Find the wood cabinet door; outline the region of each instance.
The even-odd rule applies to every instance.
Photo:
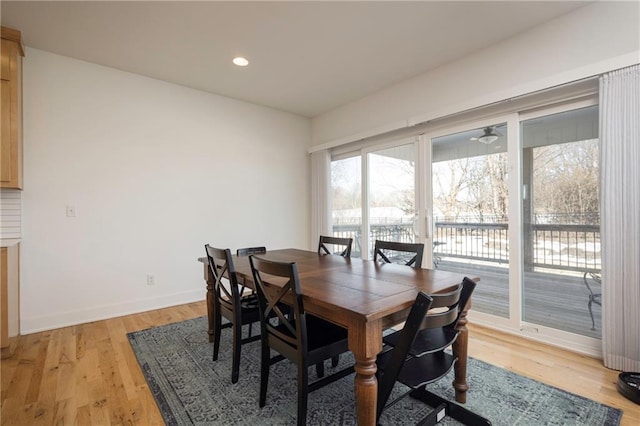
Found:
[[[15,43],[8,41],[3,39],[1,43],[1,59],[0,76],[2,80],[10,80],[11,78],[10,74],[11,66],[11,58],[14,53]]]
[[[21,122],[18,97],[20,81],[18,77],[18,48],[16,42],[2,39],[1,63],[0,112],[1,119],[0,126],[0,187],[20,188],[20,142],[18,133]]]
[[[11,131],[11,93],[10,82],[3,79],[1,82],[0,94],[1,100],[0,112],[1,110],[0,145],[0,181],[5,182],[10,182],[12,177],[13,169],[13,163],[11,153],[12,146]]]

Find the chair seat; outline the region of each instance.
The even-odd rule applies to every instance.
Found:
[[[346,340],[348,336],[347,329],[344,328],[307,313],[306,318],[308,345],[308,349],[310,352],[339,341],[343,341],[346,345]]]
[[[313,359],[317,359],[315,352],[328,346],[338,343],[347,346],[346,340],[348,336],[347,330],[344,328],[309,314],[306,314],[308,358]],[[282,333],[293,337],[288,328],[283,323],[274,328]],[[314,362],[310,362],[312,365]]]
[[[405,361],[396,380],[411,388],[415,389],[438,380],[449,372],[457,358],[445,351],[432,353],[417,357],[410,358]],[[389,350],[378,356],[377,364],[384,370],[391,357],[393,351]]]
[[[242,297],[240,301],[241,308],[244,310],[258,310],[259,306],[257,296],[255,293]]]
[[[414,356],[421,356],[421,355],[442,350],[450,346],[455,341],[458,334],[454,328],[435,328],[433,329],[424,329],[419,331],[409,351],[409,355]],[[384,337],[383,342],[390,346],[396,346],[401,338],[401,333],[398,331]]]

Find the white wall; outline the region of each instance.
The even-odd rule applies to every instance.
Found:
[[[309,119],[29,48],[24,59],[24,157],[23,227],[21,261],[21,322],[22,334],[202,299],[205,295],[202,267],[195,259],[204,255],[204,243],[235,249],[240,246],[264,245],[270,248],[309,247],[309,168],[307,155],[310,139]],[[66,205],[76,206],[77,218],[66,217]],[[146,285],[146,274],[155,274],[156,285]]]
[[[316,117],[312,121],[312,143],[314,147],[330,147],[382,133],[546,88],[640,62],[640,2],[600,2],[582,8],[503,42],[451,63]],[[438,40],[432,40],[425,43],[438,43]]]

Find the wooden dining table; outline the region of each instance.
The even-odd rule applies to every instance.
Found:
[[[358,425],[375,425],[378,384],[376,377],[376,356],[382,349],[383,330],[404,322],[419,290],[429,294],[445,292],[460,284],[464,275],[438,270],[414,268],[396,264],[381,264],[367,260],[330,255],[320,255],[315,252],[296,249],[282,249],[269,251],[258,257],[274,261],[297,263],[305,311],[346,328],[348,332],[349,349],[355,357],[355,381],[356,413]],[[468,332],[466,326],[469,303],[462,313],[458,326],[460,333],[452,348],[457,360],[454,367],[454,387],[457,402],[465,403],[468,386],[466,379]],[[204,265],[207,288],[207,301],[210,342],[213,335],[213,279],[205,259],[200,258]],[[234,264],[239,280],[249,287],[254,285],[248,257],[234,256]],[[479,277],[468,277],[478,282]]]

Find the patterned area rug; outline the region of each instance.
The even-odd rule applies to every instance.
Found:
[[[167,425],[295,425],[297,391],[295,366],[285,360],[271,367],[266,407],[258,408],[260,341],[243,345],[239,383],[231,384],[230,329],[223,329],[219,361],[212,362],[212,343],[208,342],[206,317],[195,319],[131,333],[128,337],[148,383]],[[470,357],[468,365],[468,380],[470,387],[466,407],[490,419],[494,425],[619,425],[621,411],[518,375]],[[309,395],[307,424],[312,425],[356,425],[352,374]],[[425,405],[408,397],[386,410],[380,422],[384,425],[412,425],[425,416],[431,410]],[[448,376],[429,386],[430,390],[453,401],[452,372]],[[338,369],[354,360],[350,354],[343,354]],[[440,424],[453,425],[459,423],[446,417]],[[324,367],[329,375],[333,369],[327,360]],[[310,382],[316,378],[314,368],[310,368]],[[402,392],[402,385],[398,385],[394,392]]]

